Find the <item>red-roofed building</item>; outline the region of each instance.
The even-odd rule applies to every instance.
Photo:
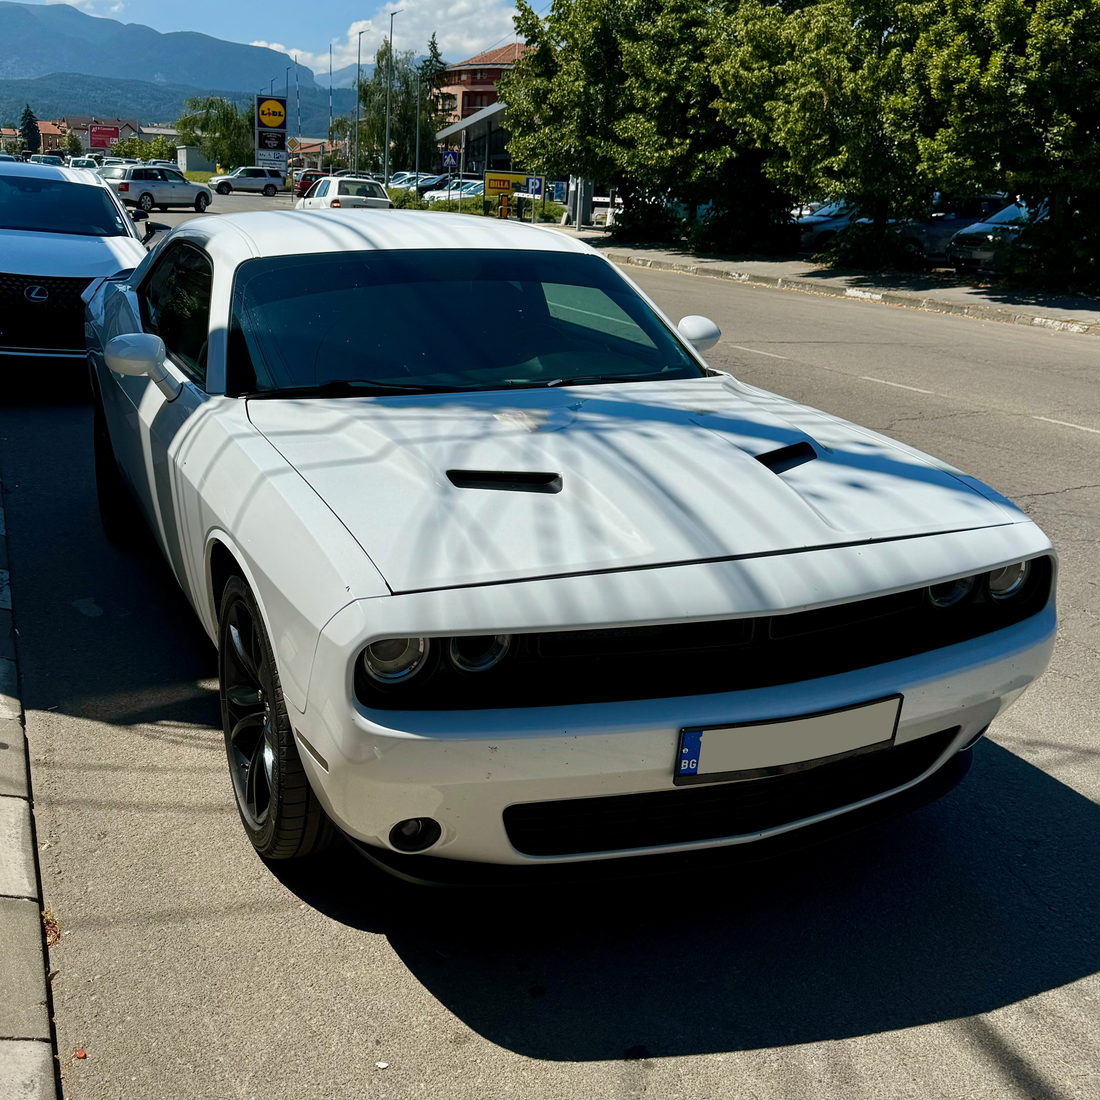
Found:
[[[480,110],[497,102],[496,84],[507,70],[511,69],[528,48],[525,43],[514,43],[481,53],[447,68],[447,82],[441,89],[442,94],[451,97],[451,116],[454,121],[461,121]]]
[[[41,138],[41,146],[39,152],[44,153],[51,153],[64,148],[68,131],[56,121],[46,120],[39,120],[38,127]]]

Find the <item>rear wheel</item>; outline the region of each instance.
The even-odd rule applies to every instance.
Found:
[[[93,410],[94,464],[98,505],[103,530],[110,541],[121,546],[130,546],[140,532],[141,518],[134,499],[121,475],[113,450],[99,393],[95,391]]]
[[[209,204],[209,198],[205,193],[201,193],[196,196],[194,206],[195,210],[200,213],[204,213]]]
[[[274,197],[277,193],[277,188],[272,184],[266,184],[263,189],[263,194],[267,197]]]
[[[153,196],[148,193],[143,193],[139,198],[137,204],[139,208],[147,213],[152,211],[154,207],[154,203]]]
[[[247,835],[257,852],[267,859],[287,859],[313,854],[328,846],[335,832],[306,777],[293,737],[272,648],[253,593],[242,577],[232,576],[222,594],[219,622],[219,672],[222,718],[229,766],[237,807]]]

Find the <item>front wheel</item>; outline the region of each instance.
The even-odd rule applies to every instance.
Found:
[[[268,198],[274,197],[277,193],[277,188],[271,184],[267,184],[263,189],[263,194]]]
[[[216,190],[219,195],[227,195],[231,193],[231,185],[223,182],[218,184]]]
[[[201,193],[196,196],[194,204],[194,209],[200,214],[205,212],[209,204],[209,198],[205,193]]]
[[[271,645],[252,591],[242,577],[230,577],[222,595],[218,629],[220,698],[226,749],[237,807],[246,832],[257,853],[268,859],[288,859],[316,853],[329,845],[335,832],[306,777],[294,740]]]
[[[151,212],[154,207],[154,203],[152,195],[148,193],[143,193],[139,198],[137,204],[139,208],[147,213]]]

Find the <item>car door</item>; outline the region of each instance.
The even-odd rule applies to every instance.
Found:
[[[169,205],[192,205],[197,188],[183,177],[180,173],[168,168],[161,168],[160,172],[164,178],[164,184],[166,191],[165,203]]]
[[[266,172],[260,168],[250,168],[245,171],[248,178],[248,190],[256,192],[261,192],[268,181]]]
[[[311,187],[305,193],[302,200],[302,209],[308,209],[313,208],[314,204],[314,200],[320,188],[323,181],[318,181],[313,183]]]
[[[309,208],[322,208],[328,205],[326,200],[332,185],[332,181],[328,179],[323,179],[318,183]]]
[[[126,428],[119,438],[112,434],[115,453],[181,585],[190,590],[186,557],[180,530],[182,503],[175,464],[184,435],[182,429],[209,399],[205,389],[213,267],[208,255],[189,242],[170,242],[135,291],[142,329],[160,336],[167,351],[166,366],[179,391],[174,397],[166,394],[146,376],[110,376],[120,389]]]

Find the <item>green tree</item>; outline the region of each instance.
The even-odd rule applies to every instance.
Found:
[[[143,161],[156,160],[175,160],[177,153],[175,143],[162,135],[158,135],[150,141],[145,141],[136,136],[129,139],[116,142],[111,146],[110,155],[125,158],[135,158]]]
[[[75,133],[71,132],[66,135],[65,142],[65,151],[69,156],[78,157],[84,154],[83,146],[79,137]]]
[[[445,127],[451,119],[451,106],[444,101],[442,89],[446,82],[447,65],[441,55],[435,32],[430,37],[427,54],[418,67],[417,72],[419,83],[419,112],[416,128],[420,144],[420,161],[422,169],[430,168],[438,159],[438,145],[434,135]],[[408,168],[413,168],[415,164],[415,148]]]
[[[177,121],[180,145],[197,146],[205,156],[221,165],[224,171],[252,163],[254,157],[255,141],[251,106],[242,106],[222,97],[201,97],[186,100],[185,105],[187,113]]]
[[[38,153],[41,147],[41,138],[37,119],[28,103],[22,114],[20,125],[20,130],[23,146],[33,154]]]

